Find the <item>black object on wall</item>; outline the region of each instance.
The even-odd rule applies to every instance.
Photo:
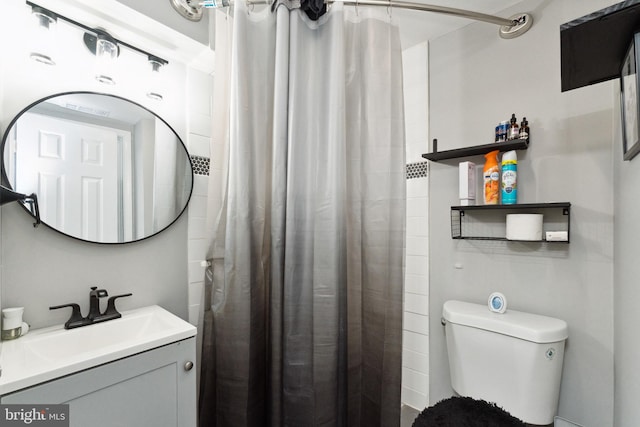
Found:
[[[564,24],[560,25],[561,57],[561,91],[566,91],[609,80],[619,78],[623,59],[634,33],[640,29],[640,0],[626,0]]]
[[[300,8],[304,11],[311,20],[317,20],[326,13],[327,9],[326,5],[323,0],[302,0]]]
[[[34,227],[36,227],[41,223],[37,198],[37,195],[34,193],[30,195],[26,195],[21,193],[16,192],[8,188],[3,185],[0,185],[0,205],[2,205],[13,202],[23,202],[29,205],[28,211],[29,210],[36,220],[34,223]]]

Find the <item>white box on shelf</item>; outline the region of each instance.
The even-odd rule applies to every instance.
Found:
[[[459,193],[460,203],[462,206],[475,205],[476,191],[476,182],[475,163],[469,161],[459,162]]]
[[[545,234],[546,241],[568,241],[568,232],[566,231],[547,231]]]

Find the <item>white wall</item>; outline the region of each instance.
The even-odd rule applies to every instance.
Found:
[[[428,177],[422,172],[426,170],[426,162],[420,155],[426,151],[428,135],[428,43],[422,43],[403,51],[403,83],[405,118],[406,162],[413,171],[407,179],[404,297],[403,340],[402,403],[421,410],[429,405],[428,317],[429,313],[428,248]]]
[[[204,268],[200,263],[206,259],[206,253],[210,239],[206,230],[207,199],[209,184],[209,176],[199,173],[194,176],[194,186],[188,214],[189,223],[188,230],[189,311],[189,320],[192,324],[197,325],[204,285]],[[188,90],[191,95],[188,107],[190,123],[189,130],[189,150],[191,155],[210,159],[211,134],[213,85],[212,75],[193,70],[188,72]],[[219,163],[219,159],[213,159],[215,163]]]
[[[129,0],[117,0],[121,3],[136,10],[149,17],[205,45],[209,45],[209,16],[208,9],[205,9],[201,20],[196,22],[188,20],[177,13],[173,8],[170,1],[151,1]]]
[[[104,287],[112,294],[133,292],[133,296],[118,303],[123,310],[157,303],[184,318],[188,318],[188,277],[187,254],[188,223],[186,214],[161,234],[139,242],[123,245],[100,245],[79,241],[62,235],[44,226],[34,229],[29,216],[15,204],[2,207],[1,250],[1,265],[2,306],[25,306],[25,319],[35,327],[63,323],[70,315],[62,310],[50,312],[49,305],[78,301],[86,314],[88,306],[88,293],[90,285]],[[131,65],[120,70],[118,85],[111,87],[101,85],[93,79],[91,56],[81,43],[81,37],[75,38],[71,31],[66,32],[61,43],[65,54],[76,51],[75,62],[62,61],[54,67],[48,67],[29,60],[25,53],[31,39],[20,34],[28,28],[21,20],[26,7],[22,0],[7,0],[0,3],[0,25],[3,44],[3,60],[0,65],[5,78],[0,90],[0,131],[4,132],[10,120],[20,111],[35,100],[53,93],[76,90],[87,90],[112,93],[131,99],[149,108],[169,123],[184,141],[190,140],[189,129],[196,127],[195,119],[187,120],[187,90],[192,89],[191,95],[211,89],[207,87],[186,86],[188,70],[185,65],[168,57],[169,65],[163,69],[163,101],[157,102],[146,98],[145,83],[148,78],[146,58],[122,48],[121,57],[134,61],[140,57],[140,70]],[[159,31],[149,35],[157,42],[161,34],[171,39],[173,32],[158,26]],[[144,49],[145,42],[126,40]],[[131,19],[138,19],[132,10],[127,16]],[[110,18],[100,15],[108,24]]]
[[[640,394],[640,372],[637,367],[640,360],[640,343],[637,332],[637,327],[640,323],[640,311],[637,306],[640,301],[640,287],[638,281],[640,274],[640,264],[637,259],[638,251],[638,237],[640,233],[640,205],[634,196],[637,192],[637,186],[640,181],[640,156],[628,161],[622,161],[622,140],[620,127],[616,127],[616,141],[613,151],[614,185],[613,189],[614,195],[615,220],[614,227],[614,287],[615,391],[614,397],[615,407],[614,427],[635,427],[640,425],[640,406],[637,399]],[[614,85],[614,90],[617,96],[620,85]],[[614,123],[620,123],[618,115]]]
[[[530,149],[519,152],[519,202],[568,201],[572,203],[571,220],[571,241],[570,245],[469,241],[452,241],[450,233],[450,205],[457,205],[457,160],[430,163],[430,353],[430,400],[435,402],[452,394],[443,329],[439,321],[445,300],[454,299],[485,303],[490,292],[501,291],[508,297],[510,308],[561,318],[568,322],[569,327],[558,415],[583,425],[596,427],[612,425],[614,376],[613,363],[613,133],[618,124],[614,119],[616,104],[611,82],[563,93],[560,89],[560,56],[559,25],[613,3],[605,0],[564,0],[560,1],[527,1],[499,15],[506,16],[524,10],[531,11],[535,19],[533,28],[522,37],[511,40],[499,39],[495,25],[476,23],[430,42],[430,138],[438,138],[440,150],[490,143],[494,136],[494,126],[515,112],[518,118],[528,117],[532,133]],[[479,165],[478,178],[484,158],[474,158]]]

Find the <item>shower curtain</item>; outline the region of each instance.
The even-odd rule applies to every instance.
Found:
[[[214,78],[214,145],[223,147],[211,161],[223,167],[222,179],[210,180],[209,215],[213,226],[209,268],[206,273],[199,412],[200,427],[287,426],[395,427],[400,421],[402,322],[402,260],[404,240],[405,168],[401,54],[398,28],[391,24],[386,9],[346,8],[336,5],[317,21],[311,21],[298,9],[289,10],[284,5],[257,11],[239,0],[230,14],[216,13],[216,70]]]

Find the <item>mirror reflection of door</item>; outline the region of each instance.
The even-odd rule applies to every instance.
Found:
[[[31,113],[22,116],[17,129],[18,139],[35,142],[30,144],[22,143],[17,146],[16,161],[16,186],[38,194],[42,216],[47,218],[47,222],[65,230],[69,234],[85,240],[120,241],[125,233],[124,216],[119,215],[120,207],[131,209],[131,199],[122,194],[120,182],[130,176],[130,172],[123,174],[123,163],[131,164],[130,154],[131,134],[123,130],[88,124]],[[130,223],[126,234],[131,234]],[[127,162],[122,161],[124,156],[128,157]]]
[[[188,152],[177,134],[165,121],[146,108],[118,96],[85,92],[73,92],[49,96],[29,106],[15,117],[2,139],[2,177],[13,190],[27,194],[36,193],[39,199],[42,223],[64,234],[83,240],[100,243],[125,243],[145,239],[169,227],[185,210],[190,198],[193,185],[193,173]]]

